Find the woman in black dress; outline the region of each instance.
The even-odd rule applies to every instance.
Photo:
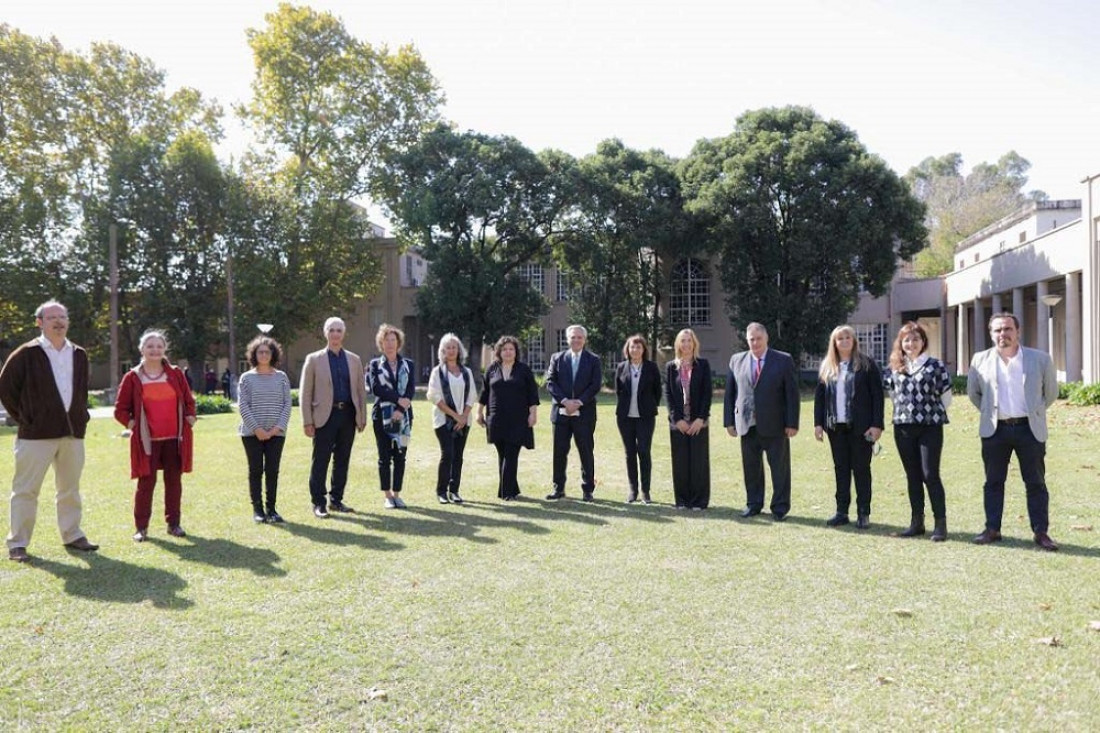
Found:
[[[698,356],[700,345],[697,337],[691,329],[684,329],[678,333],[674,343],[676,356],[666,364],[665,392],[668,403],[675,509],[705,510],[709,505],[710,494],[709,435],[708,422],[712,400],[713,382],[711,369],[707,360]]]
[[[493,361],[486,371],[483,389],[479,398],[478,423],[487,428],[488,441],[496,447],[498,456],[499,478],[498,497],[506,501],[511,501],[520,494],[517,478],[518,455],[521,447],[534,448],[534,427],[537,421],[538,388],[531,370],[526,364],[518,360],[519,341],[513,336],[501,336],[493,347]]]
[[[661,378],[657,364],[649,359],[648,343],[640,333],[627,338],[623,348],[624,361],[616,367],[617,424],[626,452],[629,492],[626,500],[628,504],[637,501],[640,487],[642,500],[646,504],[652,503],[650,494],[652,465],[651,448],[658,406],[661,400],[662,390]]]

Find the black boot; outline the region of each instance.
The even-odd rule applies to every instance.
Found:
[[[935,542],[941,542],[946,541],[947,537],[946,518],[937,518],[935,521],[934,530],[931,536],[931,540]]]
[[[910,526],[905,530],[898,534],[899,537],[908,537],[921,536],[925,534],[924,518],[923,513],[914,513],[912,514]]]
[[[261,504],[257,502],[253,504],[253,511],[254,515],[253,518],[256,523],[265,523],[267,520],[266,514],[264,512]]]

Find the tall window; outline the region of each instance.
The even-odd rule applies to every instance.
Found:
[[[519,277],[523,279],[535,290],[541,294],[545,293],[545,279],[542,264],[528,263],[517,268],[516,272]]]
[[[881,368],[888,363],[890,342],[889,343],[888,324],[880,323],[878,324],[866,324],[854,325],[860,348],[865,354],[872,357]]]
[[[569,343],[566,329],[556,329],[556,341],[557,345],[555,351],[558,352],[563,351],[569,348]]]
[[[536,334],[527,340],[525,346],[527,354],[527,362],[529,367],[535,372],[540,372],[546,368],[545,330],[540,329]]]
[[[556,301],[567,301],[571,296],[573,284],[572,283],[572,274],[565,270],[558,270],[557,277],[557,284]]]
[[[688,327],[702,325],[710,325],[710,283],[704,266],[700,261],[693,259],[684,259],[672,268],[669,296],[669,321],[673,327]]]

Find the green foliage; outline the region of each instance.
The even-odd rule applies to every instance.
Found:
[[[731,322],[739,332],[751,321],[761,322],[769,329],[771,345],[794,354],[820,352],[822,335],[846,320],[856,306],[861,290],[881,296],[893,276],[899,259],[908,259],[924,245],[923,207],[882,160],[868,153],[853,131],[837,121],[826,121],[804,106],[752,111],[740,116],[731,136],[700,141],[680,168],[689,210],[701,218],[709,245],[721,252],[720,268]]]
[[[232,403],[229,398],[219,395],[194,394],[194,398],[196,403],[196,413],[199,415],[206,415],[233,412]]]
[[[979,163],[967,176],[962,174],[963,159],[959,153],[950,153],[937,158],[929,157],[908,171],[904,179],[916,197],[926,205],[926,222],[929,232],[929,245],[915,256],[914,263],[917,274],[924,277],[935,277],[951,271],[954,267],[954,251],[960,241],[1017,210],[1029,200],[1046,200],[1046,194],[1040,191],[1024,192],[1030,163],[1013,150],[998,159],[997,164]]]
[[[1072,383],[1066,385],[1068,393],[1067,398],[1070,404],[1077,406],[1095,406],[1100,405],[1100,383],[1085,384],[1079,383]],[[1060,397],[1062,396],[1060,389]]]
[[[964,375],[951,375],[951,390],[953,395],[967,395],[967,390],[968,380],[967,375],[963,374]]]
[[[299,390],[296,388],[291,388],[291,395],[292,407],[299,407]]]
[[[1068,400],[1074,392],[1077,389],[1081,386],[1081,382],[1067,382],[1069,383],[1058,382],[1058,399]]]

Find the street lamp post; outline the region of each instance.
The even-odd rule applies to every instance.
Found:
[[[1048,312],[1048,348],[1052,358],[1054,357],[1055,345],[1055,328],[1054,309],[1062,300],[1062,296],[1055,294],[1047,294],[1042,296],[1041,300],[1047,306]]]

